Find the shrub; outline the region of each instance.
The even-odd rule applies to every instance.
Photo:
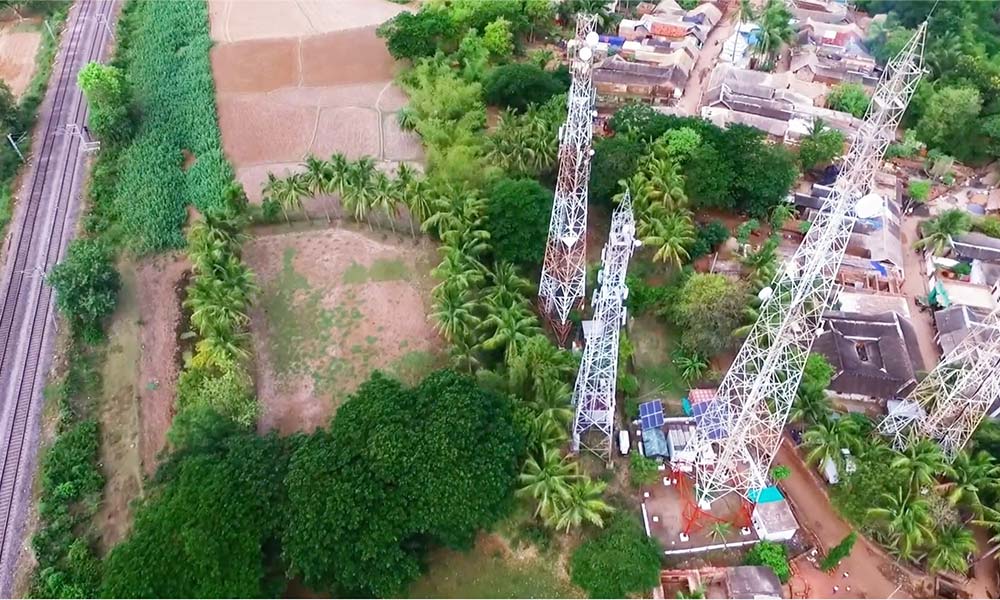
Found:
[[[904,132],[901,142],[891,144],[886,151],[886,159],[898,158],[909,158],[918,154],[924,145],[916,136],[915,130],[909,129]]]
[[[835,86],[827,98],[827,106],[831,109],[849,113],[858,118],[864,117],[870,101],[862,86],[858,84],[848,83]]]
[[[71,242],[64,260],[53,268],[47,280],[56,292],[56,305],[70,323],[74,333],[91,343],[102,339],[101,321],[114,311],[120,286],[120,278],[112,263],[110,254],[102,243],[95,240],[82,239]]]
[[[689,252],[692,261],[698,257],[715,252],[719,245],[728,240],[731,234],[729,230],[722,221],[715,220],[705,225],[699,225],[697,229],[695,241]]]
[[[660,569],[660,551],[655,541],[646,535],[639,523],[631,515],[617,514],[608,527],[580,545],[573,553],[570,562],[570,569],[572,582],[585,590],[593,598],[620,598],[647,591],[658,584]]]
[[[820,569],[827,572],[831,571],[837,567],[841,561],[849,555],[857,538],[857,532],[851,531],[843,540],[830,550],[830,551],[823,559],[820,564]]]
[[[783,465],[776,465],[771,471],[771,477],[776,481],[782,481],[788,478],[791,474],[791,470],[787,466]]]
[[[529,104],[543,104],[551,97],[565,92],[566,88],[553,73],[545,71],[534,65],[521,63],[513,63],[495,68],[489,72],[484,82],[484,96],[488,104],[505,107],[517,111],[525,110]]]
[[[646,457],[637,449],[630,453],[630,461],[629,474],[632,487],[639,487],[650,484],[656,481],[659,473],[657,461]]]
[[[921,180],[911,180],[908,185],[908,194],[914,201],[922,203],[926,201],[929,197],[931,189],[931,184],[929,181]]]
[[[1000,238],[1000,217],[989,215],[980,218],[975,221],[973,227],[975,230],[994,238]]]
[[[194,406],[207,406],[224,416],[245,427],[250,428],[256,423],[258,408],[250,376],[239,364],[235,364],[219,374],[207,372],[205,370],[192,368],[186,370],[179,376],[177,399],[179,409],[184,410]]]
[[[744,564],[749,565],[767,566],[772,569],[782,583],[787,583],[791,575],[786,548],[782,545],[774,542],[766,541],[760,541],[752,547],[745,557]]]

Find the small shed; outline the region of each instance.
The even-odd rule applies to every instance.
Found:
[[[756,503],[751,515],[751,520],[759,538],[763,540],[776,541],[786,541],[792,538],[798,529],[798,525],[790,506],[778,488],[771,486],[749,493],[750,499]]]
[[[728,567],[726,571],[726,590],[729,598],[779,599],[783,597],[782,586],[777,576],[770,567],[762,566],[738,566],[736,567]]]

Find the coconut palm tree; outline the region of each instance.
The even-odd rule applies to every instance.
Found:
[[[789,421],[810,424],[816,424],[828,422],[832,413],[832,404],[824,391],[803,390],[800,386],[789,416]]]
[[[973,511],[977,516],[981,516],[984,509],[980,495],[983,492],[996,490],[1000,479],[1000,467],[989,453],[982,451],[972,453],[964,449],[955,457],[950,466],[948,474],[950,481],[944,486],[947,494],[947,498],[950,504],[955,505],[961,504]]]
[[[546,521],[550,527],[563,530],[567,532],[572,528],[587,524],[603,527],[605,522],[604,517],[612,513],[614,509],[601,498],[607,486],[605,482],[593,480],[585,476],[581,476],[571,484],[565,497],[556,497],[552,513]]]
[[[341,204],[341,216],[346,206],[345,195],[350,184],[351,164],[349,160],[341,153],[334,153],[328,162],[329,166],[329,189],[328,193],[336,193]]]
[[[790,24],[792,16],[782,0],[769,0],[764,9],[758,22],[761,28],[758,32],[758,39],[755,49],[758,57],[764,61],[765,70],[769,70],[775,58],[781,50],[783,46],[791,42],[795,35],[795,31]]]
[[[952,237],[966,233],[971,229],[972,223],[971,217],[966,211],[959,209],[951,209],[941,213],[936,217],[923,222],[921,228],[923,237],[914,244],[914,248],[919,248],[929,249],[934,255],[940,255],[950,244]]]
[[[469,289],[479,286],[484,280],[484,274],[485,268],[473,257],[451,246],[443,246],[439,249],[445,254],[441,263],[431,271],[431,275],[441,281],[435,288],[435,292],[439,289],[447,287],[457,287],[461,289]]]
[[[673,358],[673,363],[678,370],[681,377],[685,383],[689,384],[700,379],[708,370],[710,366],[708,360],[698,353],[693,351],[688,351],[682,348],[678,348],[674,353]]]
[[[905,448],[890,464],[893,469],[902,470],[908,473],[910,489],[914,491],[937,484],[937,476],[948,471],[946,459],[939,446],[931,440],[925,439]]]
[[[278,178],[272,173],[268,173],[268,179],[264,186],[262,191],[264,198],[272,201],[278,205],[287,223],[290,222],[285,205],[279,201],[278,197],[284,184],[284,180]]]
[[[305,182],[305,180],[301,174],[293,174],[286,178],[278,181],[276,187],[273,191],[272,197],[281,207],[287,221],[288,221],[287,210],[300,210],[306,216],[307,221],[311,223],[311,219],[303,204],[303,199],[309,195],[309,189]]]
[[[571,353],[554,345],[543,335],[532,337],[523,344],[518,354],[507,361],[507,391],[512,394],[530,403],[537,402],[542,395],[558,396],[559,390],[553,386],[553,382],[560,383],[570,381],[578,369],[578,359]],[[552,400],[545,399],[541,402],[547,406]]]
[[[563,456],[557,447],[546,447],[539,452],[528,456],[518,477],[519,486],[515,494],[520,497],[530,497],[538,503],[534,515],[547,518],[554,514],[557,502],[568,497],[571,484],[580,477],[577,464],[568,456]]]
[[[194,355],[191,360],[191,365],[195,368],[201,368],[205,369],[214,368],[225,370],[229,368],[239,360],[245,359],[249,356],[249,352],[246,348],[249,342],[249,337],[248,333],[222,328],[217,328],[204,333],[202,338],[196,343]]]
[[[691,257],[687,249],[695,241],[695,230],[691,218],[685,214],[671,213],[655,221],[651,224],[655,234],[643,238],[642,243],[656,249],[653,257],[653,261],[669,263],[679,269],[684,262]]]
[[[806,462],[812,465],[821,466],[829,460],[835,465],[839,472],[844,473],[845,460],[842,450],[847,449],[853,451],[857,449],[860,443],[858,423],[850,418],[841,418],[833,421],[818,423],[806,431],[803,436],[803,446],[807,449]]]
[[[732,525],[730,523],[723,521],[716,521],[708,528],[708,534],[711,539],[716,542],[725,542],[726,537],[732,533],[733,529]]]
[[[514,264],[507,261],[501,261],[494,264],[493,268],[489,273],[490,286],[485,289],[484,296],[500,305],[507,306],[515,304],[524,299],[526,294],[532,289],[531,283],[519,275]]]
[[[774,278],[777,272],[778,262],[777,248],[780,240],[776,235],[772,235],[755,251],[743,257],[742,264],[751,270],[750,284],[753,289],[758,290],[769,284]]]
[[[440,294],[435,298],[434,309],[428,316],[435,321],[438,332],[451,342],[464,338],[478,325],[479,321],[475,314],[475,304],[471,299],[468,291],[458,286],[446,286]]]
[[[964,574],[968,569],[969,565],[968,558],[976,550],[977,545],[972,533],[969,529],[959,524],[951,524],[937,530],[933,543],[930,547],[927,557],[929,570],[933,572],[948,571],[958,574]]]
[[[907,490],[899,489],[894,494],[882,493],[883,506],[868,509],[867,516],[873,520],[879,534],[888,545],[891,551],[904,560],[913,559],[916,550],[925,544],[933,542],[934,534],[927,501]]]
[[[434,231],[440,237],[447,231],[458,228],[464,224],[476,223],[481,219],[485,209],[485,201],[478,196],[478,191],[465,186],[459,186],[450,183],[436,185],[431,189],[430,212],[422,224],[423,231]]]
[[[687,204],[687,198],[684,188],[684,178],[678,164],[668,158],[655,156],[646,160],[643,170],[648,174],[648,185],[645,191],[648,200],[659,204],[669,212],[674,213],[686,208]]]
[[[505,362],[509,362],[511,358],[517,355],[520,347],[531,337],[542,333],[535,315],[520,306],[502,307],[498,310],[489,313],[482,321],[479,328],[481,332],[490,336],[479,344],[487,350],[494,350],[503,347]]]
[[[413,224],[415,220],[418,227],[422,228],[422,224],[430,215],[431,209],[429,189],[425,180],[420,179],[413,182],[412,188],[405,201],[405,204],[410,214],[411,232],[414,238],[416,237]]]
[[[376,172],[374,160],[370,157],[364,156],[351,165],[349,172],[345,189],[345,200],[353,214],[356,221],[365,221],[371,231],[372,227],[369,215],[374,200],[373,189],[373,181]]]
[[[380,210],[386,217],[389,222],[392,232],[395,233],[395,221],[398,211],[398,199],[395,188],[388,176],[381,172],[376,172],[372,180],[372,202],[371,206],[373,210]]]
[[[318,158],[315,155],[309,154],[304,163],[305,170],[301,175],[303,183],[313,197],[319,197],[327,193],[329,188],[329,182],[331,179],[331,169],[328,163]],[[324,202],[324,211],[329,224],[331,220],[328,206]]]
[[[393,190],[399,204],[407,208],[410,213],[409,224],[410,222],[411,237],[416,237],[415,233],[413,209],[414,196],[420,191],[423,186],[421,181],[418,177],[417,171],[406,163],[400,163],[397,168],[395,178],[393,182]]]

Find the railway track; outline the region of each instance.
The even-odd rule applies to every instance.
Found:
[[[34,158],[18,198],[3,274],[0,309],[0,507],[0,597],[12,596],[14,569],[24,544],[24,523],[27,518],[35,460],[44,380],[51,358],[54,327],[54,314],[51,289],[44,282],[44,276],[61,258],[75,227],[85,165],[81,136],[87,113],[85,101],[76,83],[78,71],[88,62],[101,60],[108,45],[115,16],[115,0],[76,0],[69,14],[36,131]]]

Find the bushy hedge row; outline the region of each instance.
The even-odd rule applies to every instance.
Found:
[[[204,211],[215,206],[233,175],[221,147],[209,58],[211,44],[205,0],[178,0],[171,2],[151,0],[132,0],[123,11],[116,66],[122,69],[133,93],[138,124],[134,139],[121,150],[115,198],[115,216],[129,245],[139,251],[154,251],[183,246],[182,228],[186,219],[186,207],[191,204]],[[185,170],[185,151],[194,156],[194,162]]]

